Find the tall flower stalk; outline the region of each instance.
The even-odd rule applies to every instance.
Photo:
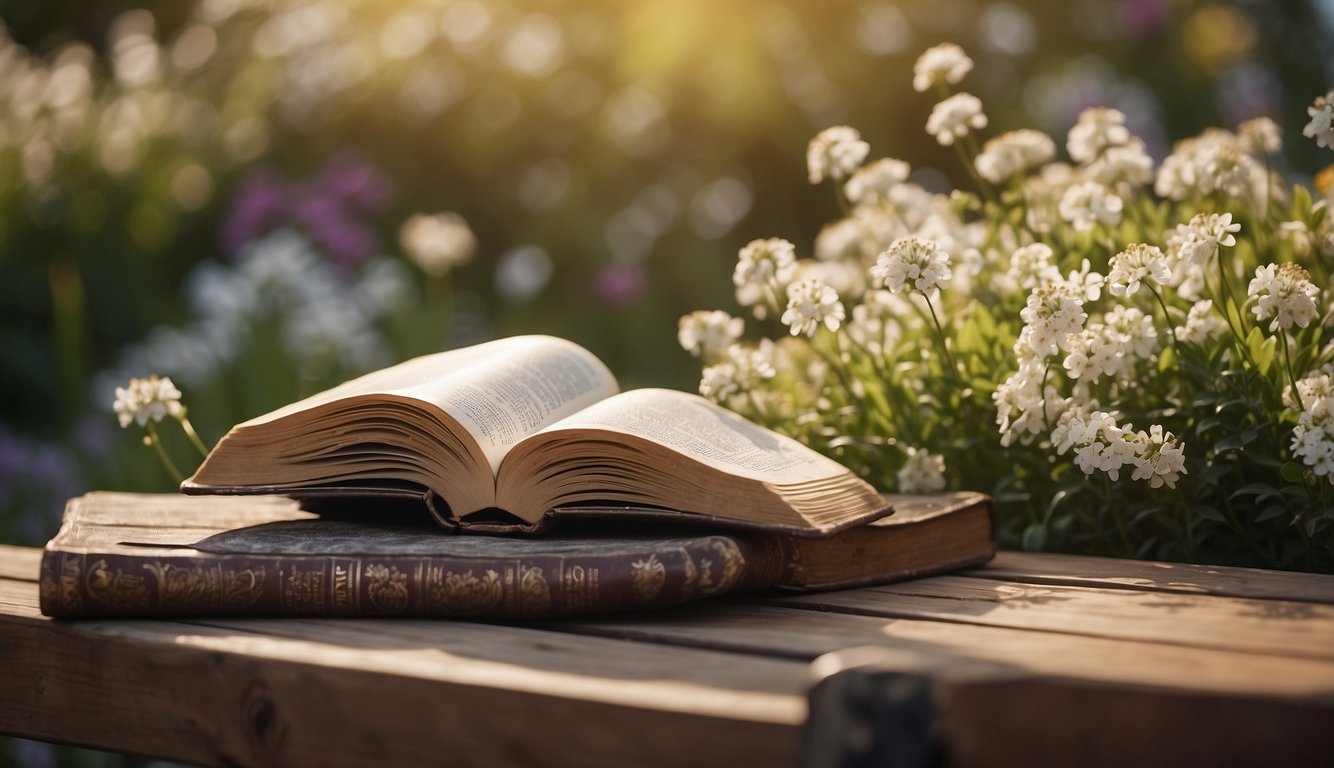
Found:
[[[144,444],[153,450],[167,472],[178,484],[184,480],[184,476],[165,449],[158,424],[167,418],[173,419],[180,427],[188,440],[203,460],[209,453],[187,416],[187,410],[181,402],[182,394],[169,377],[160,377],[155,374],[144,378],[132,378],[126,387],[116,387],[113,407],[122,428],[128,428],[134,423],[145,430]]]

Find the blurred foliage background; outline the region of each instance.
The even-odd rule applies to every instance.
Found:
[[[959,42],[979,61],[969,88],[984,100],[994,131],[1035,126],[1061,138],[1082,107],[1103,104],[1121,108],[1156,157],[1166,154],[1174,138],[1268,114],[1293,136],[1305,120],[1305,105],[1334,79],[1334,5],[1326,0],[1227,3],[1184,0],[931,0],[806,2],[643,0],[210,0],[178,2],[0,0],[0,489],[0,540],[38,544],[53,533],[65,497],[91,488],[168,489],[172,482],[132,434],[118,430],[110,409],[114,386],[152,372],[173,376],[207,442],[235,423],[358,372],[411,354],[523,331],[566,335],[600,354],[629,386],[652,384],[694,389],[696,368],[675,342],[676,317],[699,306],[732,306],[728,282],[738,247],[756,236],[782,236],[806,248],[836,212],[828,194],[805,183],[804,145],[816,131],[839,122],[856,126],[879,154],[909,159],[919,184],[944,189],[958,169],[954,157],[921,130],[932,103],[909,89],[912,60],[942,39]],[[477,235],[476,256],[443,277],[426,276],[404,255],[397,232],[409,215],[459,212]],[[1312,173],[1318,160],[1313,142],[1288,141],[1286,165]]]

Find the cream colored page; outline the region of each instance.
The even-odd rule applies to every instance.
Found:
[[[495,472],[508,449],[521,438],[617,392],[615,377],[593,354],[571,342],[548,336],[519,336],[419,358],[358,378],[247,423],[259,423],[343,398],[369,394],[388,394],[413,398],[433,404],[450,415],[474,436]]]
[[[543,430],[547,432],[571,428],[605,429],[637,436],[659,443],[695,459],[733,474],[771,483],[795,483],[847,473],[843,466],[792,439],[757,425],[699,396],[666,389],[640,389],[626,392],[598,403]]]

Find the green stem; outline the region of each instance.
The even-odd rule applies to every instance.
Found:
[[[963,141],[972,141],[971,134],[963,140],[956,140],[952,144],[960,159],[961,163],[981,193],[983,197],[988,203],[999,206],[998,200],[988,184],[979,174],[963,145]]]
[[[1256,364],[1249,351],[1245,338],[1240,329],[1234,326],[1232,316],[1228,309],[1229,305],[1236,307],[1239,321],[1241,316],[1241,305],[1235,301],[1222,259],[1220,247],[1215,246],[1215,259],[1218,269],[1220,280],[1220,309],[1229,328],[1241,352],[1253,370],[1257,369]]]
[[[1164,321],[1177,361],[1178,366],[1184,366],[1184,358],[1182,356],[1175,330],[1167,305],[1161,291],[1157,290],[1153,285],[1146,281],[1143,284],[1156,299],[1164,314]],[[1184,367],[1182,369],[1184,375]]]
[[[207,458],[209,451],[199,436],[188,418],[183,415],[177,418],[181,426],[190,441],[203,458]]]
[[[948,347],[947,340],[942,326],[930,297],[926,294],[919,291],[925,300],[937,338],[940,344],[943,356],[953,376],[961,386],[965,385],[956,363]]]
[[[1292,391],[1293,398],[1301,410],[1305,411],[1306,409],[1299,390],[1292,362],[1287,332],[1282,330],[1278,334],[1281,342],[1285,366],[1289,379]]]
[[[163,447],[154,421],[149,421],[146,425],[148,436],[147,440],[150,446],[154,449],[162,463],[178,485],[183,482],[184,478],[182,474],[166,453]]]

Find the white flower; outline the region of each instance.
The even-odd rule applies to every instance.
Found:
[[[858,169],[844,185],[844,192],[848,200],[853,204],[887,199],[893,189],[908,178],[911,168],[907,162],[891,158],[882,158]]]
[[[1151,488],[1158,488],[1165,485],[1173,489],[1181,474],[1185,474],[1184,459],[1184,443],[1180,443],[1171,432],[1165,432],[1161,425],[1152,425],[1147,433],[1141,429],[1131,437],[1137,452],[1131,459],[1135,468],[1132,474],[1132,480],[1147,480]]]
[[[1050,420],[1058,417],[1068,406],[1068,400],[1059,396],[1055,387],[1051,385],[1042,386],[1044,366],[1021,360],[1020,368],[998,387],[992,396],[997,409],[997,422],[1001,436],[1001,446],[1009,447],[1016,439],[1022,444],[1031,443],[1034,438],[1046,430]]]
[[[1059,203],[1059,211],[1062,219],[1071,223],[1076,231],[1084,232],[1092,230],[1098,222],[1114,227],[1121,221],[1123,205],[1123,200],[1100,183],[1087,181],[1072,186],[1065,191]]]
[[[961,92],[953,95],[935,105],[926,124],[926,131],[935,137],[939,144],[946,146],[953,144],[955,140],[968,135],[971,129],[985,128],[989,121],[984,113],[981,100],[970,94]]]
[[[1199,186],[1198,191],[1203,194],[1211,194],[1216,191],[1220,191],[1231,197],[1244,197],[1257,179],[1263,179],[1264,171],[1251,156],[1247,154],[1235,143],[1218,142],[1204,149],[1196,161],[1199,167],[1197,182]]]
[[[1133,243],[1125,250],[1113,256],[1109,263],[1108,288],[1113,296],[1132,295],[1137,291],[1142,281],[1149,279],[1163,285],[1170,281],[1172,274],[1165,255],[1157,246],[1140,243]]]
[[[699,310],[681,317],[678,324],[678,343],[693,356],[711,360],[721,356],[741,335],[744,328],[743,318],[734,317],[722,310]]]
[[[845,317],[845,309],[838,299],[837,291],[817,279],[807,278],[799,280],[788,287],[788,306],[781,318],[781,322],[788,326],[793,336],[804,334],[809,337],[813,337],[822,323],[831,331],[836,331]]]
[[[1103,316],[1104,334],[1120,346],[1118,353],[1123,362],[1121,370],[1124,377],[1129,377],[1136,360],[1149,360],[1158,349],[1159,341],[1152,316],[1135,307],[1117,305]]]
[[[1079,269],[1070,271],[1067,275],[1065,282],[1071,289],[1085,301],[1096,301],[1100,297],[1102,288],[1107,280],[1100,272],[1092,271],[1089,259],[1083,259]]]
[[[906,459],[903,467],[896,472],[898,490],[902,493],[929,493],[941,490],[945,487],[944,471],[945,467],[943,456],[931,453],[926,449],[913,446],[905,446]]]
[[[1315,139],[1318,147],[1334,147],[1334,90],[1330,90],[1326,95],[1317,97],[1308,109],[1308,114],[1311,118],[1310,122],[1302,129],[1303,136]]]
[[[427,275],[438,277],[446,274],[452,269],[467,263],[473,256],[477,247],[476,237],[463,218],[456,213],[445,212],[432,215],[418,214],[411,216],[400,228],[399,236],[400,244],[411,259]]]
[[[1107,148],[1126,144],[1131,136],[1125,125],[1125,115],[1118,110],[1104,107],[1096,107],[1083,110],[1080,115],[1076,124],[1070,129],[1067,139],[1067,150],[1074,161],[1084,164],[1092,163]]]
[[[1316,300],[1319,290],[1311,283],[1309,273],[1296,263],[1287,262],[1279,265],[1271,264],[1257,268],[1255,277],[1248,286],[1248,296],[1257,299],[1257,304],[1252,309],[1258,322],[1274,316],[1269,326],[1269,331],[1288,330],[1295,325],[1305,328],[1319,316]]]
[[[778,298],[796,271],[795,248],[788,240],[776,238],[754,240],[740,249],[733,277],[737,300],[740,305],[753,307],[756,316],[762,318],[767,316],[767,310],[777,308]]]
[[[1234,246],[1236,242],[1234,233],[1239,232],[1241,227],[1239,222],[1233,223],[1231,213],[1215,214],[1198,213],[1186,224],[1178,225],[1176,241],[1181,258],[1193,264],[1202,264],[1214,256],[1216,249],[1220,246]]]
[[[1119,351],[1119,346],[1109,341],[1102,332],[1103,325],[1092,325],[1067,339],[1068,353],[1062,363],[1070,378],[1083,382],[1094,383],[1103,376],[1112,374],[1120,367],[1116,357]]]
[[[911,237],[897,239],[886,251],[879,255],[875,264],[870,268],[874,284],[884,287],[892,293],[898,293],[911,280],[910,288],[928,296],[941,289],[951,277],[948,254],[935,241]]]
[[[1033,243],[1016,249],[1012,254],[1005,272],[997,274],[993,281],[993,287],[998,291],[1004,293],[1022,292],[1026,294],[1039,285],[1061,280],[1061,273],[1053,262],[1054,254],[1050,246],[1043,243]]]
[[[169,377],[160,377],[155,374],[145,378],[132,378],[126,387],[116,387],[113,408],[123,429],[133,422],[145,427],[149,421],[160,422],[164,417],[183,418],[186,411],[180,402],[182,394]]]
[[[887,353],[900,338],[904,325],[902,321],[915,317],[910,306],[900,297],[885,290],[869,290],[862,295],[862,303],[852,308],[852,316],[847,327],[848,334],[856,343],[878,354]]]
[[[1242,123],[1237,130],[1238,137],[1245,149],[1252,154],[1276,154],[1282,149],[1282,142],[1280,129],[1272,119],[1262,116]]]
[[[1318,476],[1327,478],[1334,484],[1334,380],[1328,372],[1316,372],[1296,382],[1301,399],[1301,411],[1297,424],[1293,429],[1291,448],[1295,458],[1299,459]],[[1292,406],[1297,405],[1285,395],[1285,402]]]
[[[1113,481],[1119,479],[1119,470],[1124,466],[1134,463],[1143,451],[1131,429],[1131,425],[1119,426],[1112,414],[1098,409],[1088,414],[1081,408],[1075,408],[1066,414],[1053,432],[1052,441],[1060,455],[1073,448],[1075,464],[1088,476],[1097,471],[1105,472]]]
[[[928,49],[919,56],[914,65],[913,89],[918,92],[924,92],[938,83],[958,84],[971,70],[974,63],[961,47],[952,43],[944,43]]]
[[[722,403],[742,391],[736,366],[730,361],[723,361],[703,368],[698,390],[701,395],[716,402]]]
[[[1013,176],[1044,164],[1055,156],[1055,144],[1049,136],[1041,131],[1023,129],[1005,133],[988,140],[975,160],[975,167],[983,178],[998,185]]]
[[[1194,303],[1189,311],[1184,327],[1176,333],[1177,340],[1202,346],[1212,339],[1222,336],[1227,330],[1226,322],[1213,308],[1212,301],[1208,299],[1202,299]]]
[[[1140,139],[1132,137],[1125,145],[1109,147],[1094,161],[1087,168],[1092,179],[1111,188],[1137,188],[1145,185],[1154,179],[1153,162]]]
[[[810,183],[815,184],[826,178],[840,180],[848,177],[860,166],[869,153],[869,145],[861,139],[860,133],[856,129],[846,126],[835,126],[823,130],[810,141],[807,150],[807,164]]]
[[[823,261],[845,261],[860,262],[866,250],[868,240],[872,239],[859,215],[854,215],[826,224],[817,235],[814,248],[817,259]],[[858,208],[856,214],[860,214],[867,209]]]
[[[1087,317],[1083,307],[1083,296],[1068,284],[1060,282],[1040,285],[1031,292],[1021,313],[1021,318],[1026,325],[1017,344],[1024,342],[1038,357],[1045,357],[1067,347],[1069,335],[1080,332]]]

